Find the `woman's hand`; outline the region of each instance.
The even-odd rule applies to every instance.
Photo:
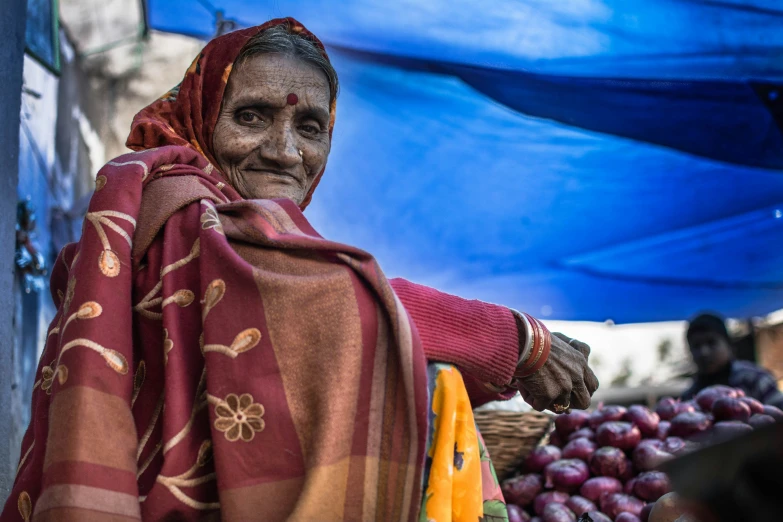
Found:
[[[590,405],[591,397],[599,385],[597,378],[588,365],[590,347],[586,344],[559,333],[552,333],[551,338],[551,347],[549,357],[541,369],[531,375],[520,379],[520,392],[524,400],[539,412],[548,409],[560,414],[570,408],[585,409]]]

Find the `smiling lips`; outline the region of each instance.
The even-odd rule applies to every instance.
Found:
[[[298,184],[300,181],[298,177],[293,174],[283,171],[276,170],[272,169],[245,169],[248,171],[255,174],[271,175],[278,178],[288,179],[292,180]]]

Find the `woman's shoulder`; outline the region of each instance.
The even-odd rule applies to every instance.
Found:
[[[90,203],[90,212],[107,210],[123,212],[133,216],[146,210],[163,197],[176,200],[192,198],[190,193],[195,191],[203,196],[210,194],[219,197],[220,181],[214,168],[204,156],[192,148],[178,145],[170,145],[157,148],[151,148],[126,153],[108,161],[98,173],[95,182],[95,190]]]
[[[210,162],[200,153],[193,148],[179,145],[169,145],[165,146],[131,151],[110,160],[101,170],[99,175],[127,174],[129,170],[134,170],[141,174],[142,182],[146,182],[150,176],[155,171],[165,172],[175,167],[193,169],[209,174],[214,170]]]
[[[116,231],[122,226],[127,241],[132,245],[132,259],[139,259],[154,238],[170,217],[192,203],[208,198],[221,204],[225,199],[220,192],[217,173],[206,158],[195,150],[184,146],[170,145],[157,148],[145,149],[124,154],[108,162],[99,172],[96,178],[96,188],[91,200],[86,218],[102,227],[107,226]]]
[[[58,254],[56,260],[51,269],[50,284],[50,290],[52,299],[56,306],[59,305],[64,296],[65,287],[78,252],[78,242],[72,242],[65,245]]]

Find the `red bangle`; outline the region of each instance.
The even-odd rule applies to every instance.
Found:
[[[550,352],[551,344],[551,335],[545,326],[539,321],[528,314],[524,314],[530,323],[533,336],[533,344],[531,352],[528,358],[517,370],[514,376],[518,378],[526,377],[538,371],[545,363]]]

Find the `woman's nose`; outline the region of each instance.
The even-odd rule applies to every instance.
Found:
[[[302,159],[297,146],[297,142],[292,125],[287,122],[281,122],[274,125],[270,130],[270,136],[268,141],[268,145],[264,150],[264,155],[267,159],[276,163],[282,168],[290,168],[301,162]]]

